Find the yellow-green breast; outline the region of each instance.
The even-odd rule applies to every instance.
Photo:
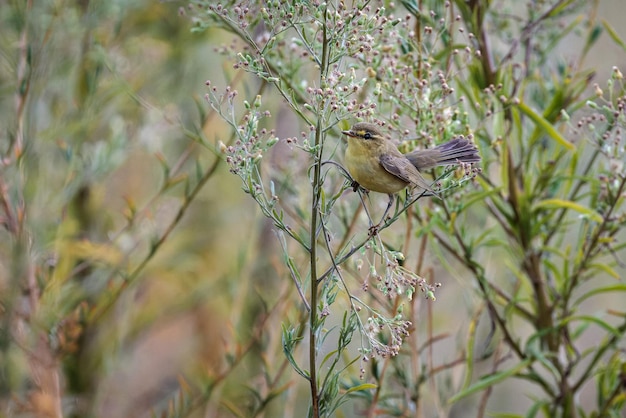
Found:
[[[383,148],[385,144],[379,145],[373,141],[369,141],[358,138],[348,137],[348,145],[345,156],[345,165],[353,179],[366,189],[377,192],[389,194],[397,193],[406,187],[409,184],[388,172],[380,165],[378,155],[385,152]]]

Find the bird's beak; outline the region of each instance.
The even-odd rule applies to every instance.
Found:
[[[345,131],[342,131],[343,134],[350,137],[354,137],[356,136],[353,131],[349,130]]]

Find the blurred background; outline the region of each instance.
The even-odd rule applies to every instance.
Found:
[[[0,3],[0,87],[0,186],[4,229],[0,234],[0,290],[2,297],[0,404],[2,416],[59,416],[58,392],[64,392],[61,408],[70,416],[135,417],[182,411],[180,416],[241,416],[237,411],[247,410],[254,391],[281,394],[280,405],[266,408],[265,416],[305,416],[309,396],[305,382],[289,368],[282,353],[281,324],[298,320],[299,298],[286,269],[273,228],[219,157],[219,141],[226,142],[232,133],[205,103],[206,79],[214,85],[237,85],[242,96],[253,97],[259,83],[232,69],[231,36],[217,28],[194,33],[192,4],[170,1],[115,1],[107,2],[76,1],[8,2]],[[462,340],[477,300],[464,271],[444,272],[433,254],[426,251],[426,262],[443,285],[435,302],[420,301],[418,310],[435,321],[415,324],[415,344],[426,341],[426,331],[445,337],[445,343],[435,346],[434,365],[452,362],[467,341]],[[605,33],[586,60],[598,80],[608,80],[613,65],[626,69],[624,52]],[[523,412],[533,389],[514,380],[503,385],[489,403],[492,410]],[[621,0],[600,0],[597,19],[606,19],[624,40],[626,9]],[[298,136],[304,128],[287,114],[281,113],[280,98],[268,95],[263,100],[276,100],[272,122],[279,138]],[[282,142],[273,151],[268,164],[287,172],[279,161],[296,156]],[[558,59],[574,59],[582,42],[573,35]],[[442,416],[435,396],[425,400],[427,416]],[[463,370],[451,368],[446,377],[457,384],[464,379]],[[344,416],[362,416],[357,403],[342,409]],[[463,416],[471,401],[450,409],[450,416]],[[490,261],[498,271],[496,255]],[[199,388],[211,388],[202,397]]]

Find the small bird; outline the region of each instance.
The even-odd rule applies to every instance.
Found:
[[[395,194],[407,187],[423,189],[432,192],[430,185],[419,172],[439,166],[479,162],[481,159],[477,149],[471,142],[463,138],[457,138],[431,149],[415,150],[406,154],[402,154],[393,143],[382,134],[378,126],[370,123],[361,122],[354,124],[350,130],[342,131],[348,138],[348,145],[345,155],[345,163],[348,171],[357,184],[366,189],[377,192],[388,194],[390,200],[383,216],[382,223],[393,203]]]

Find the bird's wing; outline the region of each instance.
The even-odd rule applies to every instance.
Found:
[[[429,184],[407,158],[401,155],[384,154],[380,156],[379,161],[381,165],[387,172],[400,179],[414,186],[417,186],[423,189],[431,191],[431,189]]]

